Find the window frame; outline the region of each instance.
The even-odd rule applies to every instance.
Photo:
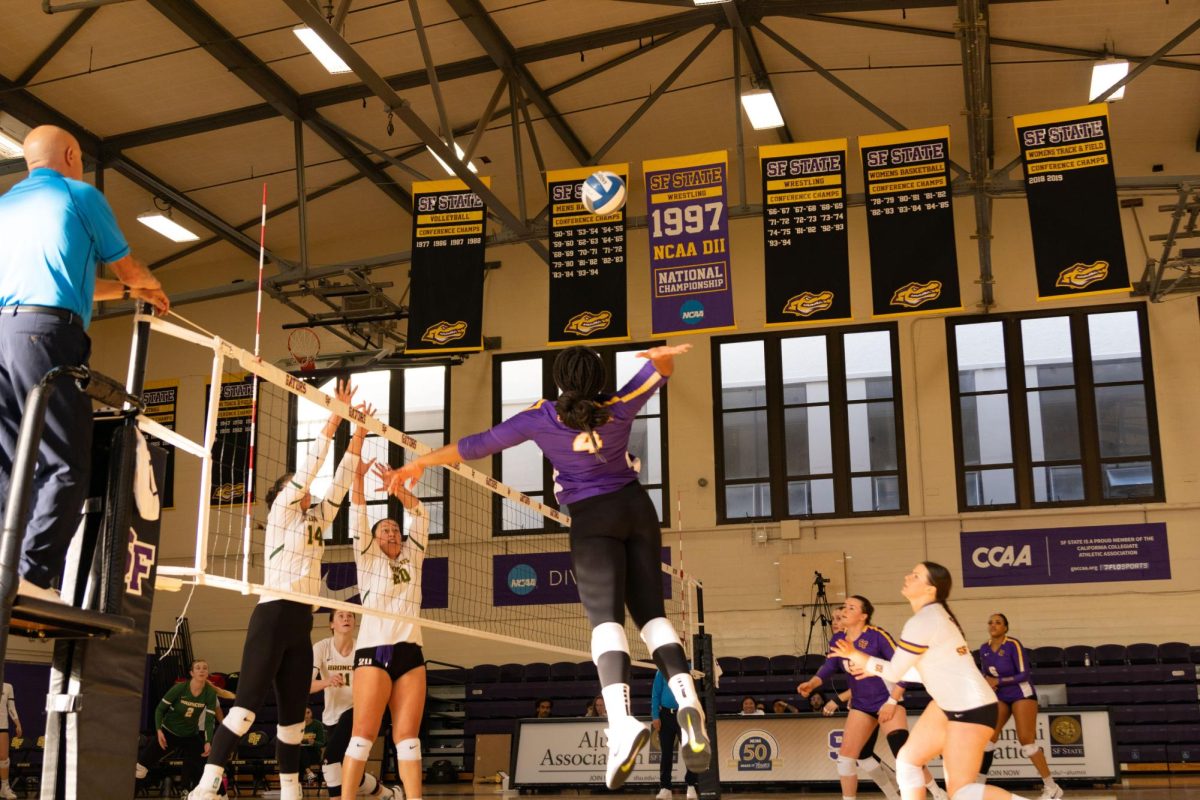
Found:
[[[947,367],[955,463],[955,477],[959,513],[974,513],[1002,510],[1032,510],[1073,507],[1098,507],[1165,502],[1155,383],[1146,303],[1132,302],[947,317]],[[1091,315],[1127,312],[1137,313],[1143,389],[1145,394],[1150,463],[1155,490],[1153,495],[1112,499],[1103,497],[1103,463],[1131,461],[1131,457],[1101,457],[1096,395],[1088,319]],[[1033,468],[1053,463],[1032,460],[1027,399],[1031,390],[1025,380],[1026,365],[1021,328],[1022,320],[1051,317],[1066,317],[1069,325],[1079,441],[1079,458],[1084,494],[1082,500],[1035,501]],[[961,400],[956,333],[958,326],[1000,321],[1004,346],[1006,389],[978,394],[1003,394],[1008,398],[1012,464],[987,464],[981,468],[1012,468],[1015,503],[968,506],[966,468],[964,462]],[[1100,386],[1133,385],[1139,381],[1108,381]]]
[[[540,350],[494,354],[492,358],[492,425],[500,424],[502,409],[502,364],[506,362],[541,359],[542,399],[548,399],[557,395],[557,387],[553,378],[553,360],[563,348],[559,347]],[[660,419],[660,455],[662,466],[662,484],[651,484],[649,488],[660,488],[662,495],[662,519],[659,526],[666,530],[670,526],[668,420],[667,400],[668,380],[657,390],[660,396],[658,413],[650,416]],[[621,352],[640,352],[665,343],[661,340],[646,342],[622,342],[590,347],[603,358],[609,382],[604,391],[613,393],[621,387],[616,386],[616,353]],[[505,537],[567,532],[566,528],[547,517],[541,529],[503,530],[502,499],[497,494],[493,501],[493,537]],[[560,509],[553,492],[553,469],[548,460],[542,456],[543,495],[535,498],[550,508]],[[501,452],[492,456],[491,473],[497,481],[504,483]],[[648,416],[639,412],[638,418]]]
[[[717,524],[722,525],[768,522],[789,519],[801,520],[903,516],[909,513],[906,454],[898,324],[893,320],[865,324],[780,330],[715,337],[711,338],[712,391]],[[894,473],[889,471],[852,472],[848,406],[865,404],[868,400],[848,401],[845,370],[845,336],[884,330],[890,334],[892,397],[894,422],[899,504],[897,508],[874,511],[853,511],[853,478]],[[726,490],[728,486],[764,483],[764,478],[726,480],[725,472],[724,409],[722,401],[721,345],[748,341],[763,341],[764,350],[768,461],[766,481],[769,487],[772,512],[762,516],[730,518],[727,511]],[[787,451],[785,409],[816,405],[821,403],[785,403],[783,389],[782,342],[786,339],[811,337],[826,336],[826,359],[832,474],[790,476],[787,470]],[[815,477],[834,481],[834,512],[819,514],[791,514],[788,500],[788,481]]]

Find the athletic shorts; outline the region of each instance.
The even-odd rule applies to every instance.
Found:
[[[1031,699],[1036,701],[1037,697],[1035,689],[1031,683],[1026,682],[1024,683],[1007,685],[996,687],[996,693],[999,701],[1010,705],[1015,702],[1026,699]]]
[[[995,727],[999,717],[998,712],[998,703],[992,703],[963,711],[944,711],[949,721],[982,725],[991,728]]]
[[[356,669],[360,667],[377,667],[385,670],[394,682],[409,671],[424,665],[423,649],[418,645],[408,642],[400,642],[392,645],[383,645],[356,650],[354,663]]]

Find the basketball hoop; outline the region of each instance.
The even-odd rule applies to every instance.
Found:
[[[308,372],[316,369],[316,358],[320,352],[320,340],[316,332],[310,328],[298,328],[291,332],[288,339],[288,350],[301,372]]]

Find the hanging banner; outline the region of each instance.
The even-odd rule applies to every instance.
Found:
[[[648,195],[647,218],[649,233],[652,310],[652,336],[704,331],[731,330],[735,328],[728,242],[727,196],[727,152],[716,152],[643,162],[643,167]]]
[[[1014,122],[1024,165],[1025,181],[1039,298],[1044,299],[1127,292],[1131,289],[1124,246],[1109,135],[1107,103],[1014,117]]]
[[[866,190],[867,223],[871,265],[873,317],[884,317],[961,309],[949,166],[949,126],[859,137]]]
[[[486,210],[483,201],[460,180],[414,182],[413,188],[415,214],[413,234],[408,332],[405,353],[444,353],[482,350],[483,281],[485,260]],[[490,188],[490,178],[480,177],[481,181]]]
[[[553,344],[593,343],[628,340],[626,268],[626,208],[604,216],[592,215],[580,201],[582,182],[595,171],[602,170],[619,175],[628,189],[629,164],[548,171],[550,272],[548,343]]]
[[[212,452],[213,462],[209,493],[210,506],[227,506],[246,502],[253,398],[253,375],[227,374],[222,377],[216,431]],[[208,412],[208,399],[212,383],[206,383],[205,418]]]
[[[144,415],[172,431],[176,431],[176,419],[179,389],[179,380],[161,380],[145,382],[142,398],[145,408]],[[174,507],[175,446],[152,436],[148,439],[166,452],[164,484],[160,487],[162,507],[169,509]]]
[[[759,147],[762,180],[766,311],[767,326],[851,319],[849,258],[845,200],[847,139]]]

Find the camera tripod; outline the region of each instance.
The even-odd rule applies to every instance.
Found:
[[[804,652],[808,655],[813,653],[812,646],[814,639],[814,632],[819,628],[819,641],[820,649],[819,654],[823,656],[828,653],[830,640],[833,634],[832,627],[833,613],[826,594],[825,587],[829,580],[823,577],[819,571],[814,571],[815,578],[813,582],[813,596],[810,605],[812,609],[807,639]]]

